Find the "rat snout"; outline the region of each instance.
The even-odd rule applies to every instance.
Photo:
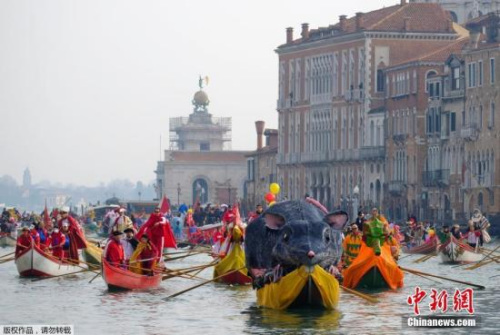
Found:
[[[310,250],[307,254],[308,258],[312,259],[313,257],[314,259],[315,255],[314,251]]]

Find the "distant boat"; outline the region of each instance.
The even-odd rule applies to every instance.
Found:
[[[441,246],[440,251],[441,258],[443,262],[448,263],[468,263],[477,262],[481,261],[484,257],[483,253],[476,252],[474,248],[465,243],[459,241],[455,237],[451,236],[447,242]]]
[[[0,233],[0,247],[15,247],[16,245],[16,239],[5,233]]]
[[[437,251],[438,247],[438,241],[437,237],[433,237],[429,242],[423,243],[423,244],[419,246],[415,246],[410,248],[406,247],[403,248],[403,251],[408,254],[430,254]]]

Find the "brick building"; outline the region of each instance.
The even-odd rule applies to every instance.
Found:
[[[276,160],[278,148],[278,134],[276,129],[265,129],[265,125],[264,121],[256,121],[257,143],[257,150],[246,155],[247,161],[247,178],[245,184],[245,208],[247,211],[254,210],[256,205],[265,203],[264,196],[269,190],[269,185],[277,181],[277,169]]]
[[[410,2],[417,3],[427,3],[432,2],[440,4],[445,10],[449,11],[452,19],[460,24],[463,24],[470,20],[475,18],[492,12],[496,12],[500,11],[500,0],[428,0],[410,0]]]
[[[337,24],[322,28],[309,30],[308,24],[303,24],[300,38],[294,39],[292,28],[287,28],[286,43],[278,47],[276,51],[279,56],[279,95],[277,107],[279,117],[278,180],[282,187],[283,196],[294,199],[308,193],[331,208],[340,207],[353,212],[355,202],[364,207],[376,205],[381,206],[388,190],[386,182],[387,167],[385,143],[386,133],[386,86],[399,89],[421,79],[425,71],[403,71],[395,76],[386,76],[384,71],[389,68],[396,72],[394,65],[401,64],[410,59],[429,54],[455,43],[461,38],[464,30],[452,22],[449,14],[436,4],[407,3],[403,0],[400,4],[366,13],[358,13],[352,18],[341,15]],[[405,109],[394,105],[394,109]]]

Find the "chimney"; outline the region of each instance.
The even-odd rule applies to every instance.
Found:
[[[360,12],[356,13],[356,19],[355,17],[356,26],[356,30],[360,30],[364,29],[364,23],[363,16],[364,14]]]
[[[345,15],[340,15],[339,18],[339,22],[340,30],[345,31],[346,31],[346,22],[347,16]]]
[[[286,43],[288,44],[293,42],[293,29],[292,27],[288,27],[287,29],[286,27]]]
[[[301,35],[303,39],[308,39],[309,37],[309,24],[307,23],[303,23],[302,26],[302,30]]]
[[[470,36],[470,47],[471,49],[475,49],[477,48],[480,36],[480,32],[478,31],[471,31],[469,32]]]
[[[403,6],[407,4],[406,0],[401,0],[400,3],[401,6]]]
[[[404,31],[409,31],[410,29],[410,17],[404,17]]]
[[[264,121],[256,121],[255,123],[257,135],[257,150],[258,150],[262,149],[263,145],[263,135],[264,131],[265,123]]]

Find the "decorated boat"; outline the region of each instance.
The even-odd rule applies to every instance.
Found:
[[[247,270],[245,266],[245,254],[241,244],[242,234],[241,230],[237,226],[232,229],[232,243],[229,236],[226,242],[231,244],[226,247],[229,249],[227,255],[225,255],[226,249],[224,242],[221,248],[220,253],[222,260],[214,267],[214,278],[222,276],[218,281],[229,284],[235,284],[242,285],[249,284],[253,281],[247,274]]]
[[[87,243],[87,248],[82,249],[82,253],[85,260],[88,263],[96,265],[100,265],[101,264],[102,254],[103,253],[102,249],[90,243]]]
[[[20,276],[24,277],[35,276],[33,277],[58,276],[85,271],[82,267],[73,265],[62,261],[43,251],[40,248],[33,244],[32,246],[23,250],[20,254],[16,256],[15,261]]]
[[[15,247],[16,245],[16,239],[11,236],[9,235],[11,234],[1,233],[0,234],[0,247]]]
[[[430,254],[438,251],[438,247],[439,245],[438,240],[437,238],[433,238],[428,241],[424,243],[419,246],[414,246],[409,248],[406,245],[403,249],[404,252],[408,254]]]
[[[128,270],[119,267],[113,266],[103,258],[102,263],[102,276],[107,285],[109,290],[122,290],[145,289],[157,288],[160,284],[162,280],[162,271],[156,271],[151,275],[146,275],[138,274]]]
[[[481,261],[484,257],[483,253],[478,252],[472,247],[467,244],[462,242],[455,238],[456,237],[451,236],[449,240],[441,246],[440,251],[441,258],[443,262],[448,263],[466,263],[477,262]]]
[[[267,284],[257,290],[257,303],[259,306],[282,310],[288,308],[308,306],[321,307],[327,309],[335,309],[338,304],[340,293],[340,287],[337,279],[318,265],[312,267],[302,266],[280,278],[279,281]]]

